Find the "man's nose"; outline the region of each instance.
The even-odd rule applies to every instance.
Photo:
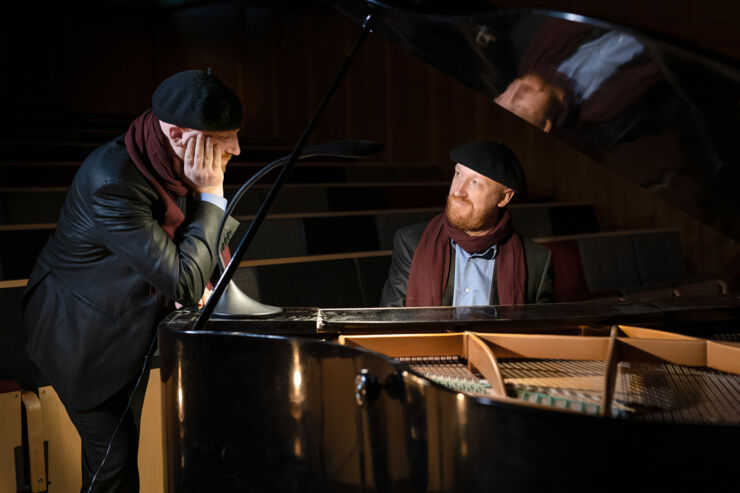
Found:
[[[459,197],[464,197],[466,194],[466,189],[465,185],[464,180],[458,179],[454,179],[451,185],[450,193],[454,196]]]
[[[234,156],[238,156],[240,153],[240,149],[239,142],[237,137],[232,137],[234,138],[229,139],[228,145],[225,149],[228,153]]]

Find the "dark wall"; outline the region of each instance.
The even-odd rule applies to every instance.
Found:
[[[142,7],[99,7],[84,9],[67,6],[24,6],[5,12],[0,21],[0,62],[4,68],[0,81],[5,125],[11,123],[13,112],[138,114],[149,106],[151,92],[164,77],[182,69],[210,67],[242,97],[246,108],[242,134],[254,142],[295,143],[360,31],[360,27],[328,8],[295,2],[255,3],[223,2],[160,11]],[[437,164],[447,177],[450,172],[448,149],[457,144],[478,138],[501,138],[516,151],[525,167],[533,194],[596,204],[599,221],[604,228],[678,227],[682,232],[684,251],[696,271],[740,274],[740,249],[737,244],[709,227],[689,217],[554,138],[543,133],[387,41],[371,35],[315,132],[314,141],[343,138],[371,138],[387,145],[379,160],[397,164],[424,162]],[[739,35],[731,31],[740,14],[731,2],[710,2],[699,9],[697,2],[610,2],[597,7],[589,2],[552,1],[526,2],[530,5],[578,11],[644,27],[728,56],[735,54]],[[717,22],[717,30],[707,29],[706,22]],[[521,6],[525,3],[508,1],[499,4]]]

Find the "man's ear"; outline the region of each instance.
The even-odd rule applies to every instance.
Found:
[[[497,205],[500,208],[505,207],[512,199],[515,194],[515,192],[510,188],[506,188],[503,193],[505,195]]]
[[[180,127],[172,125],[166,129],[168,137],[173,146],[183,147],[183,138],[184,130]]]

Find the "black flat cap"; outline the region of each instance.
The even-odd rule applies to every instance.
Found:
[[[525,174],[514,152],[504,144],[494,141],[474,141],[457,147],[451,150],[449,155],[454,162],[459,163],[481,174],[518,192],[523,191],[526,187],[526,179]]]
[[[238,97],[213,74],[209,68],[207,72],[200,70],[189,70],[177,73],[164,80],[155,91],[152,97],[152,107],[154,115],[160,120],[174,125],[198,130],[219,131],[239,129],[241,125],[242,113],[242,105]]]

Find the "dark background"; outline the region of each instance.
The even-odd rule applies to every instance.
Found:
[[[254,145],[290,146],[296,141],[361,28],[324,5],[305,2],[118,2],[80,4],[35,2],[3,8],[0,24],[0,92],[4,103],[0,111],[5,142],[31,140],[35,115],[68,114],[136,115],[149,106],[152,91],[161,80],[178,70],[210,67],[244,99],[246,113],[241,136]],[[370,138],[386,144],[386,151],[377,159],[399,166],[412,163],[432,163],[441,169],[443,178],[450,175],[448,151],[454,145],[478,138],[501,138],[517,152],[527,172],[532,194],[561,201],[594,203],[601,230],[679,227],[689,272],[737,275],[740,271],[740,249],[736,242],[636,186],[562,142],[535,129],[449,77],[379,37],[371,35],[317,129],[313,141],[343,138]],[[698,49],[712,56],[737,62],[740,52],[740,4],[733,1],[550,1],[495,1],[501,7],[544,7],[574,12],[629,25]]]

